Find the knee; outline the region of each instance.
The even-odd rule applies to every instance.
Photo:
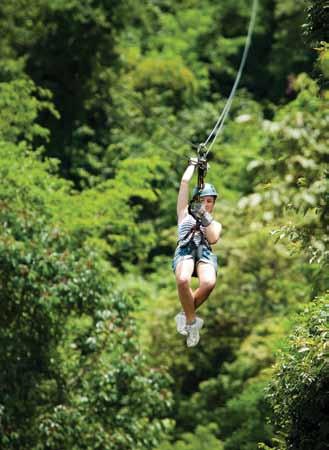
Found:
[[[176,277],[177,285],[180,288],[188,288],[190,283],[190,277],[182,274]]]
[[[202,280],[201,284],[200,288],[201,287],[209,293],[213,290],[216,284],[216,279],[205,279],[207,280]]]

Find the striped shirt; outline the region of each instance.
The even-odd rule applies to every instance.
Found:
[[[194,236],[192,228],[196,225],[196,221],[192,216],[188,214],[182,221],[178,226],[178,235],[179,247],[185,246],[192,238],[195,245],[198,246],[201,244],[202,240],[201,232],[205,239],[205,227],[200,226],[200,231],[195,231]]]

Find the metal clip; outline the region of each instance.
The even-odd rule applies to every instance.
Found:
[[[205,144],[206,143],[200,143],[198,147],[197,154],[198,154],[198,158],[203,159],[205,159],[207,154],[207,148]]]

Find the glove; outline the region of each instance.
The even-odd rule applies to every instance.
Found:
[[[211,214],[205,210],[204,205],[200,202],[194,202],[191,207],[190,209],[190,213],[197,221],[201,222],[201,225],[205,227],[209,226],[213,220],[213,218]]]
[[[206,210],[201,218],[201,225],[205,227],[209,226],[212,223],[213,219],[212,215],[208,212]]]

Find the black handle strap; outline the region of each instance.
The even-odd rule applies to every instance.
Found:
[[[207,150],[206,146],[203,143],[199,145],[197,153],[198,157],[197,166],[198,173],[197,174],[197,191],[189,203],[188,210],[189,214],[191,214],[191,210],[193,203],[198,202],[200,202],[200,194],[205,184],[205,179],[207,171],[208,166],[207,165]],[[197,222],[198,227],[201,225]]]

